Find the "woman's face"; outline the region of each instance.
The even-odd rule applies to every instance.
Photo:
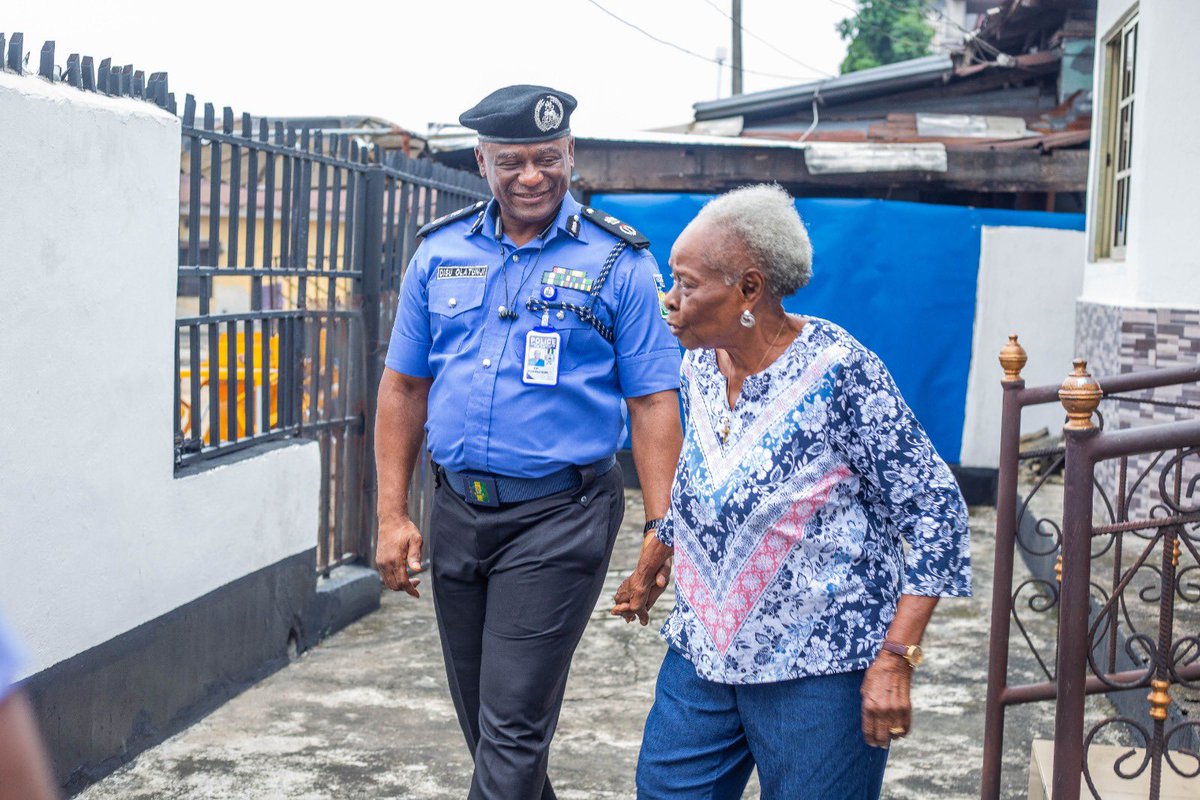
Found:
[[[739,284],[728,285],[720,271],[709,266],[711,257],[724,251],[726,257],[736,258],[736,248],[723,246],[722,236],[702,223],[687,228],[676,241],[669,260],[674,284],[664,298],[668,314],[666,320],[672,332],[686,349],[722,347],[741,332],[739,317],[748,304]]]

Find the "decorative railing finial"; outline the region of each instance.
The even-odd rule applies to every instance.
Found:
[[[1008,343],[1002,348],[999,354],[999,361],[1004,371],[1004,381],[1015,381],[1022,380],[1021,371],[1027,361],[1027,353],[1019,343],[1017,334],[1010,334]]]
[[[1061,402],[1068,415],[1068,422],[1063,427],[1067,430],[1092,430],[1095,426],[1092,421],[1092,414],[1098,407],[1103,393],[1098,383],[1087,370],[1087,362],[1083,359],[1075,359],[1074,364],[1074,371],[1067,376],[1060,388],[1058,394]]]
[[[1170,681],[1154,680],[1151,683],[1152,692],[1146,697],[1151,706],[1150,715],[1155,720],[1164,720],[1168,717],[1167,710],[1171,702],[1171,697],[1168,691],[1170,685]]]

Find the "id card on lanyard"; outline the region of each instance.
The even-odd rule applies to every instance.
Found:
[[[550,324],[548,312],[544,312],[540,325],[529,331],[525,339],[525,354],[523,370],[523,382],[528,385],[556,386],[558,382],[561,336]]]

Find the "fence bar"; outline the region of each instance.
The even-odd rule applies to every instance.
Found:
[[[364,313],[363,322],[363,347],[366,355],[365,394],[365,428],[363,436],[363,447],[366,458],[362,474],[364,485],[363,496],[368,515],[373,512],[375,495],[374,444],[374,427],[377,399],[377,388],[382,375],[381,362],[377,354],[380,346],[380,290],[383,225],[385,175],[382,167],[376,166],[368,169],[364,177],[363,233],[361,289]],[[373,552],[369,541],[359,541],[360,550],[372,556]],[[369,529],[364,525],[363,533],[369,533]]]
[[[1083,764],[1084,711],[1089,633],[1089,598],[1094,459],[1089,446],[1098,433],[1096,428],[1067,428],[1063,429],[1066,446],[1063,500],[1062,571],[1058,626],[1057,694],[1055,713],[1055,743],[1053,764],[1052,793],[1054,800],[1079,800]]]
[[[1018,521],[1017,514],[1020,424],[1021,413],[1020,394],[1024,387],[1024,379],[1003,381],[999,466],[997,481],[995,559],[993,581],[987,693],[984,733],[984,758],[982,771],[981,796],[984,800],[999,800],[1001,785],[1005,708],[1002,700],[1008,681],[1008,647],[1011,619],[1011,595]]]
[[[1153,452],[1193,446],[1200,440],[1200,419],[1178,422],[1158,424],[1143,428],[1133,428],[1110,432],[1106,431],[1092,446],[1091,454],[1096,461],[1148,452]]]
[[[1106,683],[1099,677],[1090,674],[1085,680],[1085,694],[1089,695],[1113,692],[1112,683],[1120,683],[1124,689],[1133,689],[1144,688],[1149,685],[1152,678],[1146,668],[1107,673],[1104,677],[1111,683]],[[1042,683],[1007,687],[1001,694],[1000,699],[1005,705],[1018,705],[1055,699],[1058,695],[1057,685],[1053,682],[1047,681]],[[1200,663],[1194,663],[1190,665],[1178,667],[1176,671],[1181,679],[1187,681],[1200,680]]]
[[[237,347],[237,322],[231,321],[226,324],[226,410],[225,417],[227,428],[226,440],[232,442],[238,440],[238,421],[239,417],[238,390],[239,381],[238,374]],[[210,374],[212,369],[212,361],[210,357]]]

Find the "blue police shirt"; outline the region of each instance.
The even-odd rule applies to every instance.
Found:
[[[497,201],[490,200],[481,218],[474,214],[431,232],[414,255],[404,278],[385,365],[394,371],[416,377],[432,377],[426,427],[428,448],[434,460],[450,471],[482,471],[522,478],[542,477],[570,465],[590,464],[614,453],[622,440],[625,416],[623,399],[679,388],[680,352],[659,310],[657,263],[649,251],[625,248],[599,292],[595,313],[616,334],[613,344],[572,311],[550,312],[550,323],[561,336],[558,382],[555,386],[527,385],[522,380],[526,334],[541,322],[541,313],[528,310],[525,303],[555,281],[557,300],[586,306],[590,289],[618,239],[604,229],[580,219],[582,207],[568,193],[548,231],[518,248],[507,235],[496,236]],[[501,305],[517,311],[516,320],[499,318]]]

